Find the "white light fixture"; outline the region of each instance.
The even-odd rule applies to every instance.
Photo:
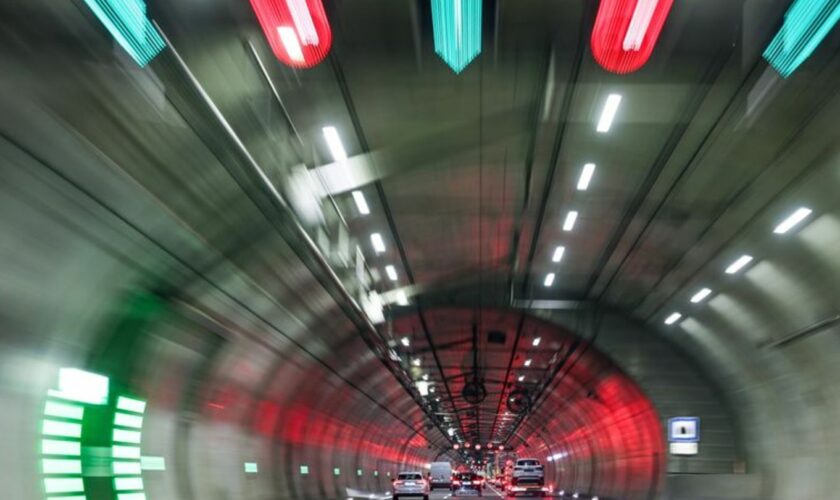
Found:
[[[638,52],[641,48],[643,42],[659,0],[639,0],[636,6],[625,36],[622,47],[624,51],[631,51]]]
[[[541,337],[537,337],[533,339],[532,345],[536,347],[537,346],[539,346],[541,341]]]
[[[414,358],[412,361],[413,366],[418,367],[421,365],[421,359],[419,358]]]
[[[387,265],[385,268],[386,273],[388,277],[391,281],[397,281],[398,278],[396,268],[392,265]]]
[[[285,0],[294,24],[304,45],[319,45],[319,37],[314,25],[306,0]]]
[[[600,133],[605,133],[609,131],[611,127],[621,102],[622,96],[618,94],[609,94],[605,103],[597,127],[597,131]]]
[[[682,314],[678,312],[674,312],[668,316],[665,320],[664,323],[667,325],[671,325],[675,323],[681,319],[682,318]]]
[[[546,287],[550,287],[553,285],[555,278],[555,273],[548,273],[545,278],[544,282],[544,286]]]
[[[370,214],[370,210],[363,193],[358,190],[352,191],[352,195],[358,210],[361,215],[366,215]]]
[[[532,359],[526,359],[524,363],[524,366],[527,367],[531,366],[532,362]]]
[[[429,380],[429,376],[428,374],[424,374],[423,373],[422,378],[424,381],[428,381]]]
[[[293,27],[282,26],[277,28],[278,35],[290,59],[296,62],[304,62],[305,60],[303,56],[302,51],[297,35]]]
[[[418,381],[417,380],[416,385],[421,396],[428,396],[429,392],[429,383],[425,381]]]
[[[785,234],[809,216],[812,212],[812,210],[804,207],[800,207],[773,229],[775,234]]]
[[[523,382],[525,380],[525,376],[524,375],[520,375],[518,378],[519,383],[520,382]]]
[[[435,389],[434,386],[430,385],[429,390],[430,393],[435,393]]]
[[[749,255],[743,255],[740,257],[726,268],[725,272],[728,274],[734,274],[738,272],[752,261],[753,257]]]
[[[447,433],[450,437],[454,436],[454,435],[456,431],[455,429],[450,427],[450,428],[447,429]]]
[[[402,337],[400,341],[403,346],[408,347],[410,344],[410,339],[407,337]]]
[[[563,230],[568,232],[573,229],[575,224],[578,217],[578,211],[569,211],[565,219],[563,226]]]
[[[407,306],[408,304],[408,298],[404,290],[400,290],[396,292],[396,303],[401,306]]]
[[[561,246],[557,246],[553,254],[552,259],[553,262],[558,263],[562,260],[565,251],[565,247]]]
[[[382,253],[386,250],[385,246],[384,241],[380,233],[373,233],[370,237],[371,243],[376,253]]]
[[[700,303],[711,294],[712,290],[708,288],[703,288],[697,292],[691,297],[690,301],[693,303]]]
[[[347,155],[341,140],[338,134],[337,129],[333,126],[327,126],[322,129],[326,142],[335,162],[342,162],[347,160]]]
[[[582,191],[587,190],[595,172],[596,166],[594,163],[586,163],[583,168],[577,185],[577,190]]]

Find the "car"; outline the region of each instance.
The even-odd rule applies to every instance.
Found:
[[[450,462],[434,462],[430,464],[430,489],[433,490],[437,488],[442,488],[451,489],[452,467]]]
[[[506,490],[507,497],[515,497],[520,495],[527,496],[546,497],[550,491],[545,485],[543,466],[539,460],[534,458],[523,458],[517,460],[514,465],[511,478]]]
[[[465,496],[481,496],[483,487],[483,483],[482,479],[479,475],[472,472],[459,472],[454,475],[452,481],[452,497]]]
[[[399,473],[397,477],[393,480],[392,487],[392,499],[396,500],[400,498],[416,497],[421,497],[425,500],[428,500],[430,492],[429,483],[423,476],[422,472],[409,471]]]

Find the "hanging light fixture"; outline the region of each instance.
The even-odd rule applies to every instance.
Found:
[[[85,0],[85,2],[118,43],[124,48],[140,67],[146,66],[165,46],[163,39],[153,26],[146,13],[147,9],[144,0]]]
[[[606,70],[614,73],[623,74],[634,72],[641,68],[650,58],[673,3],[673,0],[602,0],[598,12],[592,34],[591,43],[594,58]]]
[[[459,73],[481,53],[482,0],[431,0],[435,51],[451,68],[455,73]]]
[[[796,0],[785,14],[783,25],[763,54],[764,58],[785,78],[789,77],[814,51],[840,19],[840,3],[836,0]]]
[[[275,55],[282,62],[295,68],[310,68],[321,62],[329,52],[332,42],[331,29],[321,0],[251,0],[252,7]]]

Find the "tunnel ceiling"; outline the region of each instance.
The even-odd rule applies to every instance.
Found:
[[[269,291],[273,279],[293,288],[303,270],[277,271],[272,264],[284,261],[262,221],[270,216],[236,194],[247,187],[217,167],[229,160],[215,146],[231,138],[204,125],[209,115],[190,115],[183,104],[209,97],[257,161],[266,168],[268,179],[282,187],[290,166],[305,164],[313,179],[335,186],[326,202],[337,207],[384,293],[402,289],[411,301],[386,324],[392,340],[409,336],[411,351],[450,400],[442,416],[453,417],[482,443],[508,439],[513,428],[497,420],[510,388],[550,381],[552,360],[562,349],[550,343],[543,352],[516,316],[493,316],[495,307],[567,307],[604,303],[640,320],[661,325],[677,300],[685,303],[702,280],[725,288],[723,269],[742,253],[737,244],[748,237],[757,260],[776,251],[770,229],[807,197],[815,211],[836,199],[836,190],[823,180],[837,147],[833,135],[839,37],[834,32],[794,77],[784,80],[760,57],[790,2],[780,1],[685,0],[676,1],[652,57],[642,70],[626,76],[606,72],[593,60],[590,40],[596,1],[485,1],[483,53],[457,75],[434,54],[428,1],[325,1],[334,39],[330,56],[310,70],[293,70],[273,58],[247,0],[149,2],[150,13],[179,55],[165,53],[144,71],[134,66],[77,2],[10,2],[2,16],[4,57],[15,60],[22,70],[3,76],[5,85],[34,98],[112,167],[167,202],[186,227],[208,230],[172,243],[188,246],[203,237],[231,261],[248,261]],[[472,335],[475,328],[478,370],[489,394],[478,406],[463,403],[460,392],[475,363]],[[334,125],[347,151],[349,175],[336,171],[321,129]],[[610,132],[597,133],[596,124],[609,94],[623,96]],[[588,190],[575,189],[584,164],[598,165]],[[184,63],[206,93],[203,97],[177,69]],[[361,191],[372,213],[360,214],[350,193]],[[146,208],[114,192],[112,197],[140,214]],[[377,253],[369,241],[372,233],[381,234],[385,250]],[[572,230],[562,229],[571,210],[579,214]],[[492,331],[507,332],[503,344],[488,340]],[[306,290],[282,299],[307,301]],[[552,260],[558,245],[566,249],[559,263]],[[386,277],[388,265],[394,266],[396,281]],[[43,139],[31,134],[26,140],[34,145]],[[413,409],[413,423],[425,418]]]

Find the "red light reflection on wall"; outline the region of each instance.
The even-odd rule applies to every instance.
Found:
[[[321,0],[251,0],[251,4],[266,37],[275,55],[282,62],[295,68],[310,68],[321,62],[329,52],[332,42],[331,29]]]
[[[623,74],[634,72],[641,68],[650,58],[672,6],[674,0],[601,0],[591,39],[591,46],[595,60],[606,70],[614,73]]]

